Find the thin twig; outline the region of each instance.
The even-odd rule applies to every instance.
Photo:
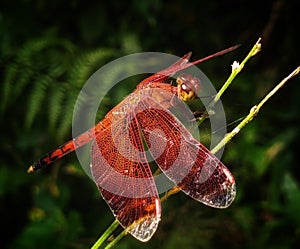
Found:
[[[300,67],[299,65],[292,73],[286,77],[275,87],[256,105],[252,107],[249,113],[237,126],[220,141],[211,151],[214,154],[218,151],[226,144],[247,124],[256,116],[261,108],[278,90],[286,84],[286,82],[296,75],[300,72]]]
[[[257,54],[261,49],[261,42],[260,44],[261,38],[259,38],[255,45],[253,47],[245,58],[240,64],[236,61],[232,64],[232,71],[226,82],[224,83],[222,87],[217,94],[213,100],[209,107],[213,107],[220,98],[227,88],[229,87],[233,80],[237,75],[237,74],[241,72],[245,65],[249,60],[249,59]]]
[[[92,249],[98,249],[107,239],[117,227],[118,227],[119,223],[116,219],[106,230],[102,235],[95,243],[91,248]]]
[[[105,247],[105,249],[109,249],[111,248],[117,243],[125,236],[127,235],[127,231],[125,230],[124,230]]]
[[[236,77],[242,70],[247,62],[261,50],[261,38],[259,38],[248,54],[241,63],[239,63],[236,61],[234,61],[232,65],[232,69],[231,73],[222,87],[218,92],[212,101],[209,105],[207,109],[208,113],[212,107],[217,103],[223,94],[228,88]],[[198,121],[198,125],[199,125],[210,115],[203,115]]]

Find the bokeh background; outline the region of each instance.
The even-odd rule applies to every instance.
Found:
[[[113,221],[113,216],[105,203],[101,198],[95,185],[83,172],[74,153],[60,160],[47,170],[31,175],[26,173],[27,167],[45,153],[71,138],[71,126],[74,103],[81,88],[92,73],[106,63],[127,54],[149,51],[170,53],[180,56],[191,50],[195,59],[236,44],[242,44],[239,49],[229,54],[204,63],[199,66],[211,80],[218,90],[229,74],[233,60],[241,61],[258,38],[262,36],[262,52],[249,62],[222,99],[229,123],[243,116],[278,82],[299,65],[299,6],[296,0],[239,1],[235,0],[219,1],[157,1],[94,1],[58,1],[22,0],[14,1],[2,0],[0,4],[0,109],[1,126],[0,193],[0,248],[89,248]],[[300,76],[292,80],[273,98],[267,103],[256,118],[227,146],[222,160],[234,174],[237,184],[237,198],[229,209],[217,210],[204,206],[181,193],[170,197],[163,205],[162,220],[155,235],[148,243],[144,244],[127,235],[115,248],[295,248],[300,245],[299,137]],[[138,82],[132,82],[106,98],[100,116],[106,112],[131,91]]]

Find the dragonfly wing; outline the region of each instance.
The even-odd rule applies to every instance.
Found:
[[[183,56],[183,57],[179,59],[173,64],[167,68],[161,71],[156,73],[140,82],[138,87],[142,88],[144,86],[150,83],[160,82],[159,83],[166,81],[169,77],[173,76],[176,72],[180,71],[182,66],[188,63],[192,53],[190,52],[189,52]]]
[[[160,219],[161,211],[159,198],[155,184],[145,153],[140,135],[140,129],[134,116],[129,114],[122,119],[112,123],[111,127],[103,131],[95,140],[92,146],[91,153],[91,170],[95,181],[104,199],[108,204],[118,221],[128,232],[141,241],[148,241],[156,230]]]
[[[217,208],[224,208],[229,206],[232,202],[235,196],[236,191],[234,178],[224,164],[205,147],[192,137],[190,133],[173,114],[167,110],[152,108],[144,108],[144,111],[137,114],[137,117],[150,152],[158,165],[167,176],[188,195],[197,200],[207,205]]]

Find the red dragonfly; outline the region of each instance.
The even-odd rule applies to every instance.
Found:
[[[198,201],[215,208],[226,208],[231,204],[235,197],[236,190],[234,178],[230,172],[223,163],[198,141],[194,138],[178,119],[169,111],[174,104],[174,96],[183,101],[195,98],[197,92],[200,88],[198,79],[188,74],[181,74],[177,79],[177,86],[171,85],[167,80],[179,71],[214,57],[231,51],[237,47],[232,47],[193,62],[188,62],[192,52],[185,55],[171,66],[147,78],[139,83],[135,91],[129,95],[119,104],[106,114],[105,118],[89,130],[55,149],[37,161],[28,169],[30,173],[48,165],[78,148],[92,141],[91,152],[91,172],[102,196],[109,206],[119,223],[133,236],[141,241],[148,241],[156,231],[161,215],[161,206],[158,191],[146,155],[146,147],[163,173],[181,189],[184,193]]]

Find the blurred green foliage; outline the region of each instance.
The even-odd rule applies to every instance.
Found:
[[[280,80],[299,65],[299,43],[296,1],[233,1],[158,1],[78,1],[3,0],[0,4],[0,78],[1,137],[0,182],[1,248],[89,248],[110,224],[113,220],[112,214],[100,196],[93,182],[82,172],[74,154],[58,161],[53,167],[33,175],[26,174],[27,167],[35,160],[71,137],[71,126],[74,103],[81,88],[92,73],[110,60],[133,52],[154,51],[171,53],[180,56],[192,49],[195,59],[238,43],[243,44],[237,51],[205,63],[199,66],[219,89],[229,73],[232,60],[241,60],[258,38],[262,36],[262,52],[250,62],[222,99],[228,121],[233,121],[247,114],[250,108]],[[299,126],[300,86],[298,77],[289,82],[261,111],[257,117],[226,147],[223,160],[236,177],[238,195],[232,206],[225,210],[215,210],[197,203],[181,193],[168,199],[163,205],[163,215],[158,231],[149,243],[142,244],[129,236],[118,243],[117,248],[284,248],[295,248],[300,245],[299,144]],[[115,97],[107,98],[102,115],[117,103]],[[122,87],[117,96],[126,96],[138,82],[132,82],[130,88]]]

